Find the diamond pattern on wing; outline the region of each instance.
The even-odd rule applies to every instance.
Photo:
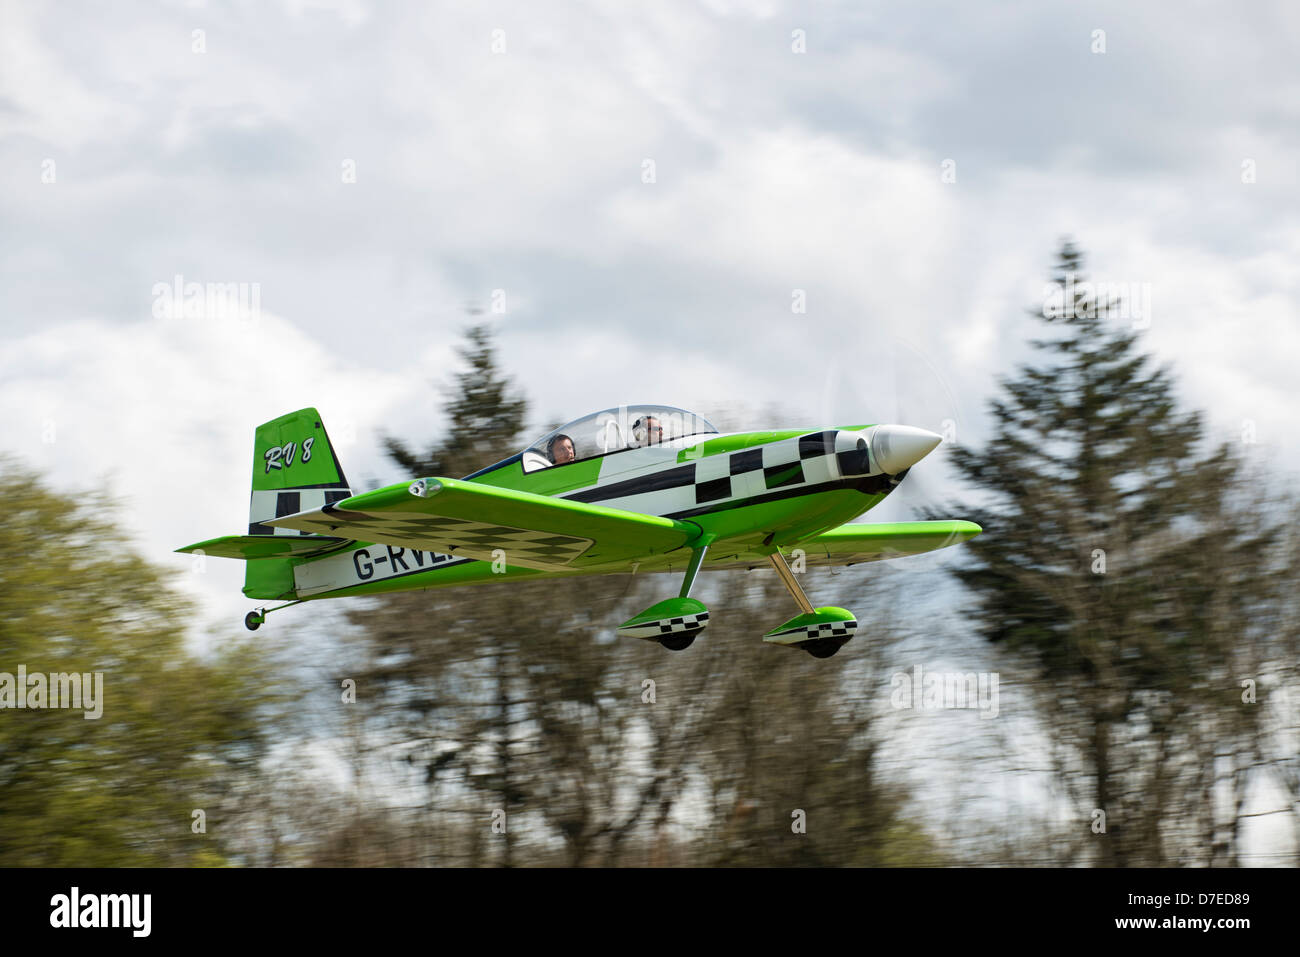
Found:
[[[341,510],[308,523],[323,531],[333,528],[331,520],[365,532],[377,542],[417,541],[430,544],[437,543],[469,548],[481,552],[501,548],[508,558],[552,564],[567,564],[587,550],[592,543],[590,539],[508,527],[495,524],[411,513],[374,514]]]

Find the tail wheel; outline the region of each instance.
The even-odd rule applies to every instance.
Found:
[[[246,614],[244,621],[245,627],[250,631],[256,631],[265,620],[265,616],[257,609]]]

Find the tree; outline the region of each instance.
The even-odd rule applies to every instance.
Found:
[[[708,730],[686,767],[701,774],[709,794],[712,825],[697,855],[698,863],[727,866],[916,866],[942,863],[943,856],[931,837],[904,814],[911,790],[881,760],[880,708],[883,702],[881,665],[893,642],[893,623],[864,627],[832,666],[789,649],[766,646],[756,639],[794,608],[789,595],[774,573],[758,571],[726,573],[715,606],[720,628],[709,636],[710,649],[724,660],[708,687]],[[851,584],[827,569],[813,569],[803,583],[812,595],[853,588],[855,603],[897,611],[898,581],[874,579],[868,570]]]
[[[1118,325],[1119,301],[1095,294],[1082,277],[1083,255],[1067,240],[1060,249],[1051,295],[1036,314],[1049,333],[1031,344],[1052,360],[1019,368],[1017,377],[1000,380],[1005,395],[991,402],[994,434],[977,448],[957,447],[952,458],[960,474],[987,495],[959,510],[981,524],[985,533],[964,547],[969,561],[954,572],[977,597],[980,634],[1032,668],[1064,782],[1088,786],[1071,792],[1080,810],[1105,813],[1105,830],[1095,834],[1098,862],[1111,865],[1163,864],[1173,848],[1191,849],[1205,836],[1174,834],[1179,819],[1197,819],[1188,806],[1203,798],[1229,740],[1238,756],[1253,733],[1254,712],[1241,708],[1234,673],[1242,632],[1277,608],[1278,575],[1268,567],[1277,529],[1246,520],[1236,505],[1240,457],[1226,442],[1207,450],[1200,414],[1179,411],[1170,373],[1137,351],[1138,334]]]
[[[0,670],[15,678],[20,665],[30,675],[102,673],[101,717],[87,719],[88,709],[49,708],[0,711],[0,866],[190,866],[230,862],[231,833],[226,797],[236,785],[254,775],[267,746],[264,725],[271,694],[260,659],[247,643],[208,660],[198,661],[183,649],[188,609],[161,571],[141,558],[112,522],[113,506],[102,494],[71,496],[48,489],[35,473],[0,459],[0,494],[6,502],[6,518],[0,526]],[[200,832],[195,810],[204,811]]]
[[[374,750],[403,756],[425,794],[425,831],[439,834],[425,862],[478,864],[563,863],[571,866],[734,862],[804,864],[916,863],[935,859],[928,837],[900,816],[905,790],[885,783],[875,760],[870,694],[845,692],[839,671],[790,650],[763,646],[758,637],[795,609],[774,575],[721,572],[699,587],[717,598],[715,622],[688,653],[673,654],[653,643],[613,638],[614,625],[678,586],[671,577],[617,575],[502,583],[396,595],[350,613],[370,656],[358,679],[358,700],[370,701]],[[518,448],[525,407],[495,363],[488,333],[476,327],[462,355],[469,367],[456,377],[464,394],[449,397],[447,438],[420,455],[391,439],[393,459],[416,475],[460,474],[499,460]],[[709,815],[715,825],[681,841],[674,812],[691,800],[688,819]],[[791,832],[790,809],[806,808],[817,820],[807,840]],[[333,839],[330,861],[340,863],[349,843]],[[504,811],[503,830],[490,828],[493,811]],[[364,823],[368,834],[381,833],[372,815]]]
[[[471,838],[449,852],[470,863],[516,863],[517,820],[533,821],[563,837],[569,863],[585,863],[597,838],[620,829],[611,795],[618,789],[621,751],[610,743],[621,739],[633,717],[614,689],[626,685],[614,662],[626,663],[645,651],[598,640],[619,608],[637,598],[639,582],[620,576],[481,584],[465,592],[433,590],[390,596],[382,604],[351,610],[348,618],[364,632],[369,659],[359,681],[374,704],[373,719],[424,782],[430,815],[461,817],[460,832]],[[462,476],[505,458],[519,447],[528,405],[497,367],[489,326],[473,326],[460,353],[464,362],[444,405],[448,420],[445,437],[420,454],[395,437],[385,441],[392,460],[414,476]],[[488,828],[495,811],[504,812],[503,829]],[[624,690],[635,698],[638,685]]]
[[[457,374],[443,407],[448,423],[447,436],[422,454],[414,452],[398,438],[386,437],[383,443],[393,461],[414,477],[429,476],[461,477],[494,463],[514,451],[526,418],[527,401],[516,394],[510,382],[498,371],[491,340],[491,326],[475,325],[465,330],[466,343],[457,352],[468,367]]]

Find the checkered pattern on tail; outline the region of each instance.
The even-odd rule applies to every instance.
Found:
[[[255,490],[251,491],[249,535],[306,536],[313,533],[304,530],[266,525],[269,520],[318,509],[350,497],[351,491],[346,487],[335,488],[310,488],[275,490]]]

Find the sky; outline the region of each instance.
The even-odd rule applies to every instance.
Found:
[[[921,505],[957,491],[944,449],[985,440],[998,379],[1027,359],[1055,250],[1067,235],[1085,252],[1090,277],[1130,289],[1144,306],[1142,348],[1173,369],[1184,404],[1203,410],[1212,436],[1235,440],[1283,481],[1294,482],[1300,451],[1287,437],[1297,408],[1294,371],[1300,352],[1300,7],[1280,1],[1250,4],[1076,2],[809,4],[771,2],[390,4],[354,2],[0,3],[0,445],[65,491],[109,487],[141,551],[176,572],[204,621],[232,636],[242,629],[241,563],[172,554],[177,546],[245,530],[253,427],[294,408],[318,407],[351,479],[360,487],[400,479],[377,442],[382,431],[421,445],[437,439],[460,338],[472,315],[494,327],[501,365],[530,401],[526,435],[619,403],[663,402],[744,427],[897,421],[948,433],[950,440],[871,519],[913,518]],[[242,283],[242,305],[188,310],[168,290]]]
[[[1291,378],[1300,349],[1298,175],[1300,10],[1286,3],[1252,5],[1250,17],[1217,5],[1088,3],[928,4],[368,4],[296,2],[126,5],[0,3],[0,445],[68,489],[108,485],[145,551],[183,571],[190,560],[169,549],[244,527],[252,428],[292,408],[318,407],[357,485],[398,479],[377,445],[381,430],[421,444],[437,438],[460,335],[473,314],[495,327],[501,363],[531,403],[525,434],[619,403],[664,402],[743,425],[901,421],[981,442],[998,378],[1026,359],[1051,261],[1064,235],[1084,249],[1092,279],[1120,284],[1146,305],[1142,346],[1175,370],[1181,396],[1221,439],[1253,433],[1248,452],[1293,477],[1300,453],[1284,439],[1296,406]],[[243,305],[186,307],[169,290],[243,284]],[[189,585],[206,606],[223,604],[238,570],[210,570]],[[950,489],[943,448],[933,456],[926,498]]]

